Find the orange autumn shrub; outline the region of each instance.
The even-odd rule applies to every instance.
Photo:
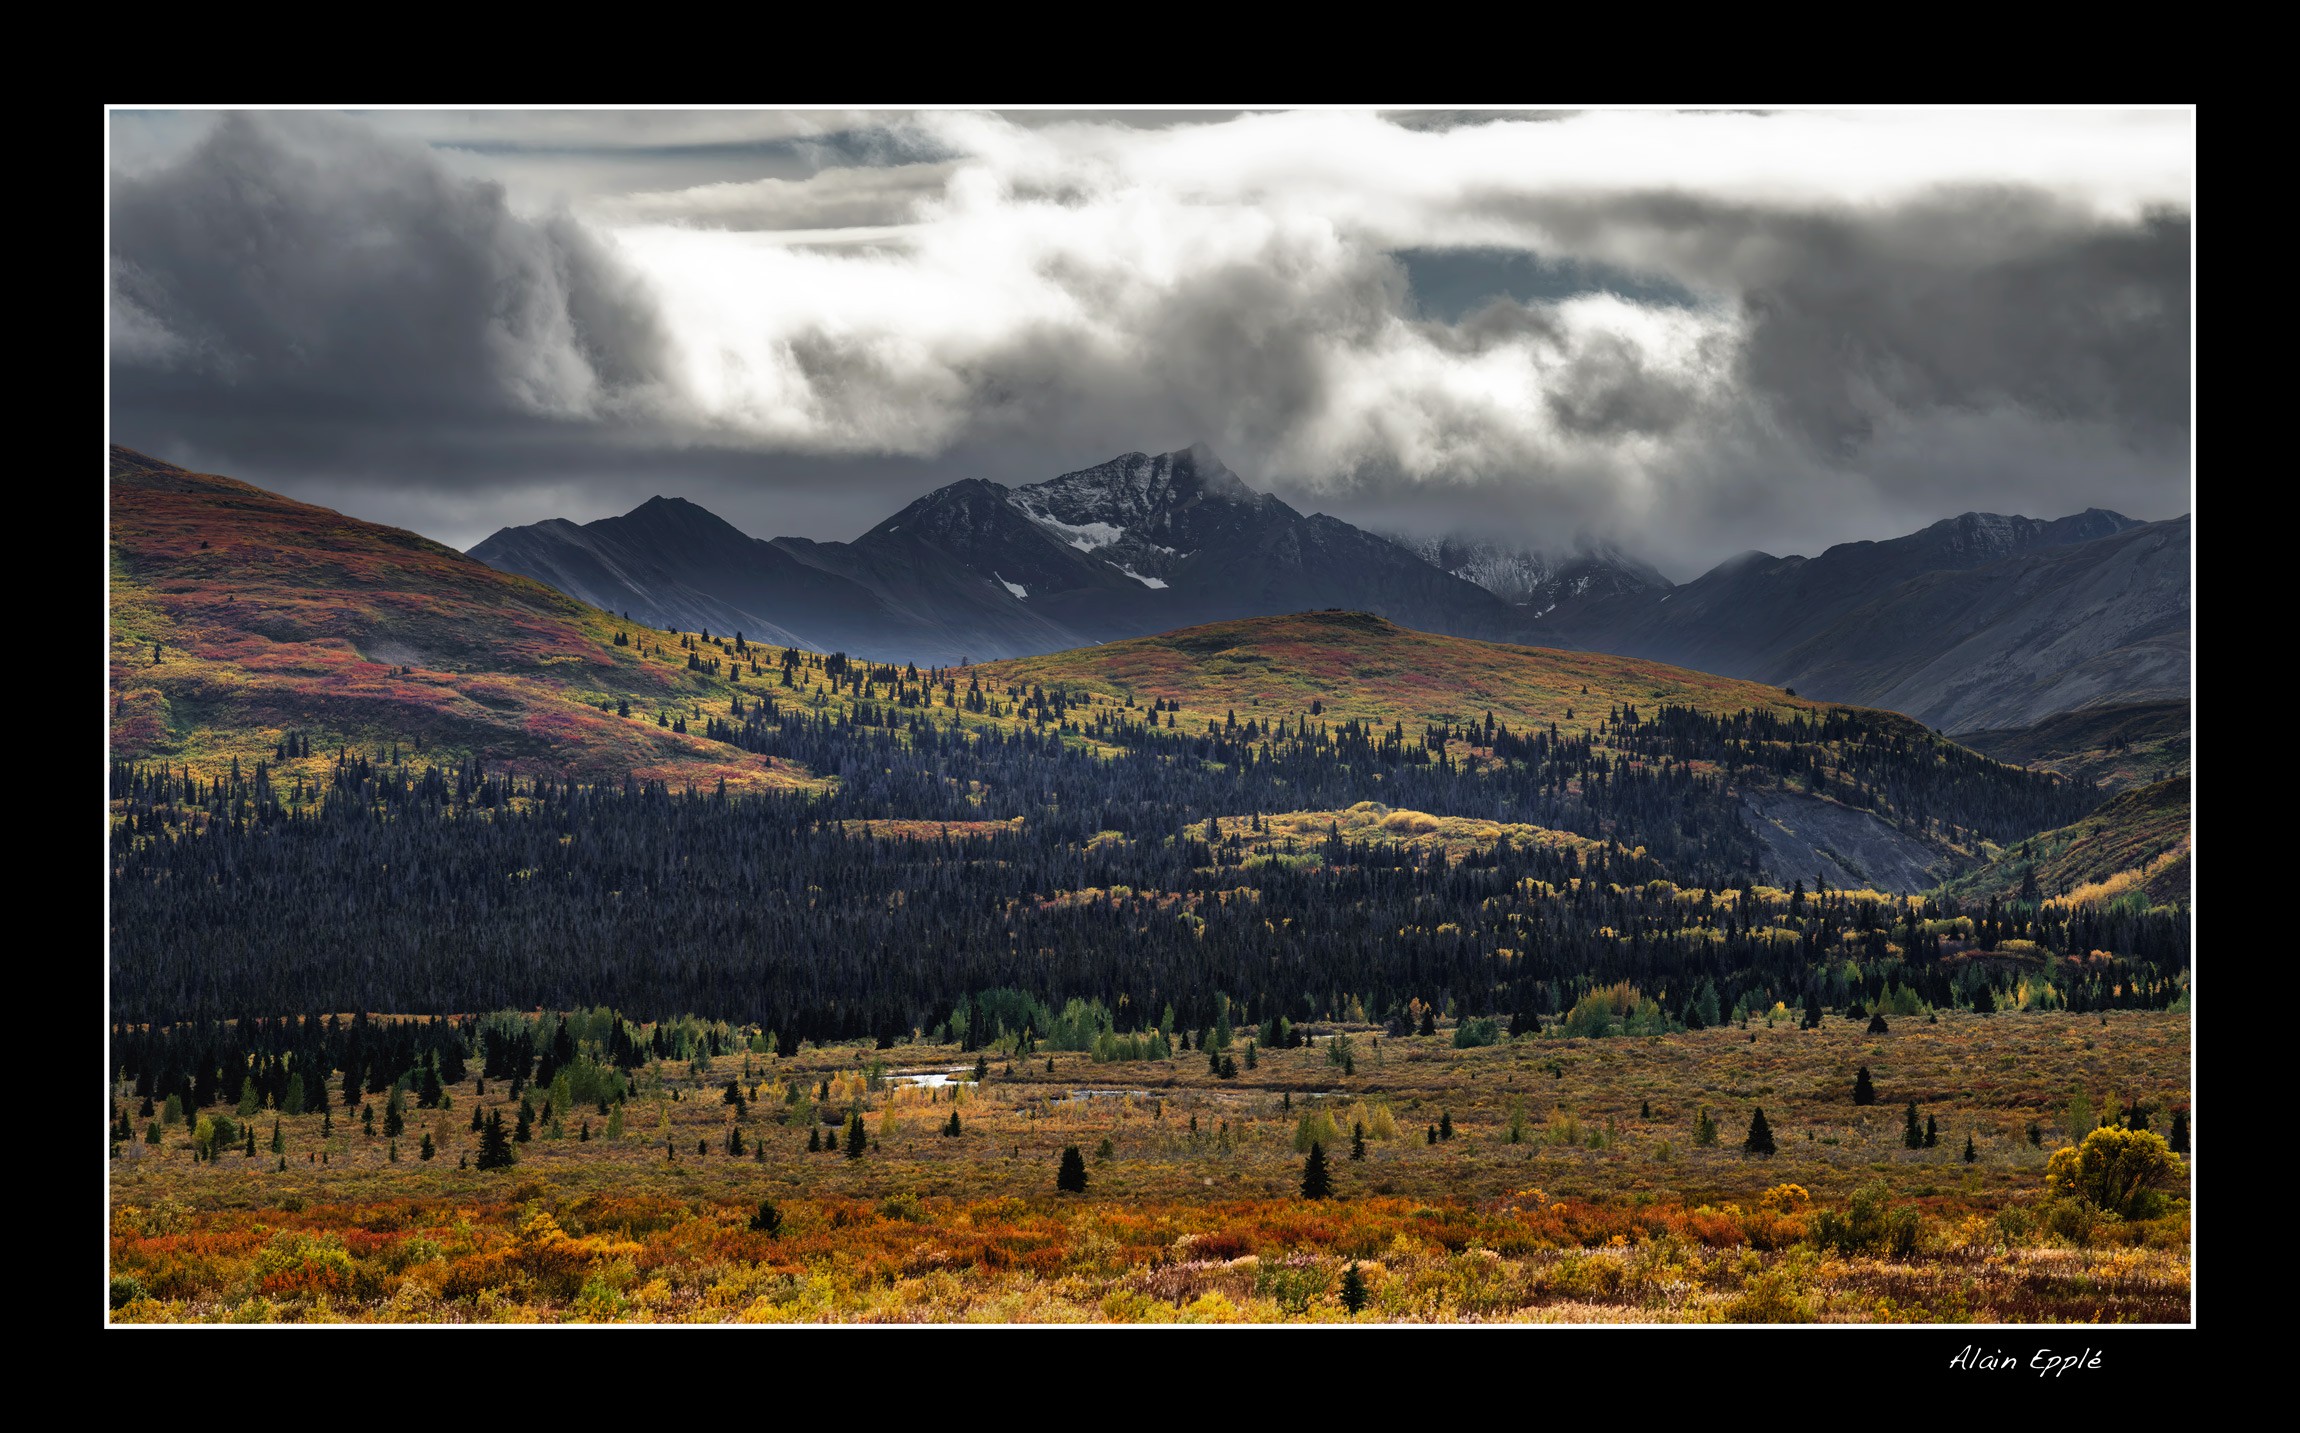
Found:
[[[284,1232],[274,1237],[251,1261],[250,1271],[255,1290],[270,1298],[292,1298],[322,1295],[342,1297],[352,1294],[360,1281],[360,1269],[340,1235]]]

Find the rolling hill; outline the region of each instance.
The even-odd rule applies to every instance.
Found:
[[[445,766],[470,757],[534,774],[760,787],[794,785],[803,775],[782,764],[656,725],[657,713],[687,715],[727,700],[736,684],[688,669],[663,638],[528,579],[500,572],[431,540],[290,500],[227,477],[195,473],[116,446],[111,455],[110,516],[111,751],[116,760],[173,765],[210,778],[261,759],[323,787],[339,747],[375,754],[399,747],[414,761]],[[280,750],[290,732],[311,744],[309,757],[290,757]]]
[[[1969,902],[2016,898],[2033,875],[2036,896],[2073,905],[2133,899],[2151,906],[2186,905],[2192,898],[2192,813],[2189,781],[2181,779],[2138,786],[2125,791],[2075,823],[2020,841],[1993,861],[1944,885],[1945,893]]]
[[[1323,611],[1215,624],[1082,650],[987,664],[983,676],[1009,688],[1053,687],[1167,709],[1180,731],[1297,730],[1305,723],[1355,722],[1417,741],[1432,726],[1457,738],[1441,743],[1447,751],[1491,752],[1494,730],[1588,735],[1600,750],[1634,751],[1655,713],[1674,707],[1713,718],[1745,712],[1820,725],[1847,709],[1788,694],[1778,688],[1632,658],[1498,644],[1412,632],[1365,612]],[[1975,859],[1980,846],[1969,833],[1927,828],[1914,803],[1901,807],[1872,788],[1864,797],[1813,779],[1785,780],[1744,767],[1735,772],[1734,796],[1762,848],[1762,869],[1784,883],[1801,878],[1826,887],[1918,891]],[[1927,765],[1990,764],[1894,712],[1865,711],[1851,717],[1864,728],[1860,737],[1832,750],[1824,762],[1846,770],[1886,749],[1929,753]],[[1714,774],[1721,765],[1696,758],[1688,769]]]
[[[984,664],[983,674],[1003,684],[1061,684],[1138,700],[1174,700],[1189,723],[1227,717],[1358,719],[1381,725],[1482,722],[1487,715],[1515,728],[1558,722],[1596,727],[1614,705],[1676,703],[1711,710],[1756,709],[1786,714],[1822,712],[1828,705],[1756,683],[1607,654],[1526,647],[1416,632],[1364,611],[1328,610],[1221,622],[1095,647]]]

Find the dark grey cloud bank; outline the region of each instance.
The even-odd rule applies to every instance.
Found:
[[[426,134],[414,118],[274,114],[191,120],[115,167],[112,217],[114,439],[466,545],[501,524],[618,512],[657,492],[685,494],[757,533],[850,537],[925,488],[966,475],[1027,482],[1122,452],[1209,440],[1236,469],[1301,505],[1395,528],[1464,528],[1550,545],[1607,537],[1680,574],[1746,546],[1785,552],[1900,530],[1971,506],[2051,515],[2099,504],[2154,518],[2187,509],[2190,221],[2178,205],[2120,214],[2040,184],[1929,184],[1877,203],[1637,189],[1600,193],[1464,185],[1419,234],[1334,222],[1240,178],[1233,229],[1181,230],[1208,202],[1187,194],[1161,278],[1090,230],[1002,268],[993,244],[1144,200],[1081,116],[1036,114],[1014,134],[1088,136],[1083,152],[1031,149],[1020,157],[898,117],[809,117],[750,130],[722,117],[646,121],[612,144],[614,116],[547,123],[489,114]],[[802,241],[840,262],[768,269],[804,318],[730,359],[745,330],[716,331],[634,229],[668,225],[743,233],[890,226],[884,234]],[[1034,286],[1011,321],[885,317],[873,286],[936,276],[961,300],[1022,275]],[[1157,114],[1133,127],[1155,139],[1227,120]],[[548,155],[553,182],[488,167],[502,154]],[[1429,143],[1490,128],[1483,116],[1417,125]],[[775,370],[731,402],[726,375]]]

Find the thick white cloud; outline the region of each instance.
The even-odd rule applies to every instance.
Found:
[[[1681,561],[1753,543],[1779,548],[1854,535],[1880,516],[1938,517],[1977,491],[1993,506],[2127,505],[2153,517],[2186,505],[2187,209],[2195,141],[2189,113],[1606,113],[1428,127],[1358,111],[1318,110],[1156,126],[1054,116],[680,113],[371,115],[368,127],[446,153],[439,204],[495,216],[501,201],[456,200],[454,187],[500,172],[527,229],[496,228],[487,244],[565,282],[525,283],[518,324],[482,336],[493,384],[523,410],[714,449],[844,459],[1115,451],[1201,436],[1250,477],[1312,501],[1516,528],[1530,537],[1597,532]],[[1438,250],[1520,251],[1661,287],[1502,298],[1449,320],[1422,310],[1401,256]],[[116,245],[115,364],[180,367],[201,329],[151,296],[164,262]],[[779,145],[798,159],[744,161],[745,147]],[[345,203],[361,180],[337,173],[325,197]],[[393,202],[421,188],[396,161]],[[588,376],[628,352],[633,374]]]

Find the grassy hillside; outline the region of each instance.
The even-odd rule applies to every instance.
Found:
[[[1499,644],[1411,631],[1364,612],[1329,611],[1216,623],[1134,640],[988,664],[981,669],[985,682],[1060,685],[1142,702],[1179,701],[1183,726],[1225,719],[1229,712],[1266,719],[1307,715],[1318,702],[1323,720],[1465,724],[1491,716],[1514,729],[1549,724],[1596,727],[1611,705],[1627,703],[1646,710],[1667,702],[1711,711],[1768,710],[1783,714],[1824,712],[1828,704],[1804,701],[1775,688],[1636,659]]]
[[[2105,706],[2058,714],[2028,727],[1965,733],[1959,737],[1964,744],[2004,761],[2053,770],[2078,782],[2118,790],[2187,775],[2190,756],[2190,711],[2186,701]]]
[[[2135,894],[2153,906],[2184,904],[2191,899],[2191,813],[2189,783],[2183,779],[2150,784],[2126,791],[2074,824],[2039,834],[2007,849],[1997,860],[1950,883],[1945,890],[1963,900],[2016,896],[2032,871],[2041,897],[2076,904],[2114,901]]]
[[[313,755],[274,764],[283,780],[299,774],[323,782],[340,746],[377,755],[397,746],[412,763],[445,765],[467,756],[537,774],[619,780],[623,777],[746,787],[792,786],[804,778],[790,766],[658,726],[655,717],[724,709],[734,685],[687,669],[685,650],[530,580],[504,574],[416,534],[359,521],[224,477],[197,474],[115,447],[110,491],[112,747],[115,758],[182,766],[210,778],[238,763],[268,760],[289,731],[309,738]]]

